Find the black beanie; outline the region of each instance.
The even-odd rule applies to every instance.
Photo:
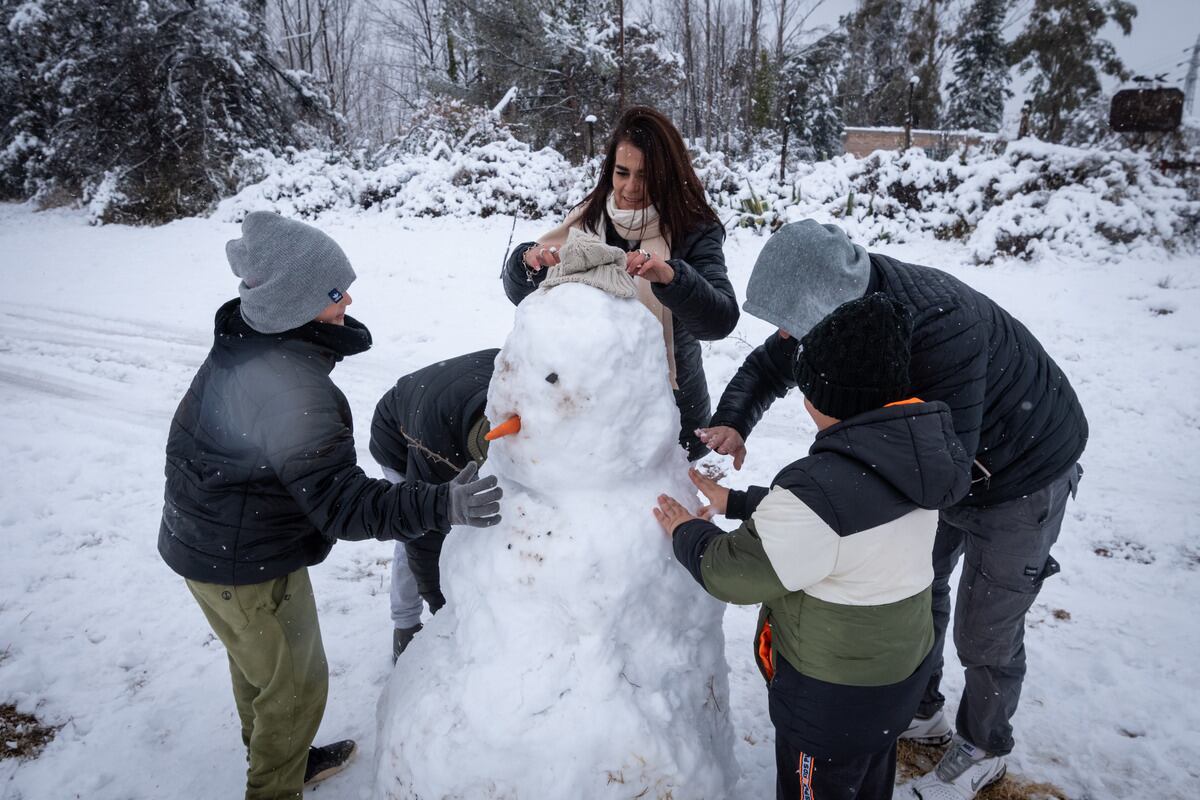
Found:
[[[911,319],[906,308],[882,293],[875,293],[840,305],[801,339],[794,363],[794,376],[799,388],[817,410],[836,419],[845,419],[908,397],[911,393],[909,378]]]

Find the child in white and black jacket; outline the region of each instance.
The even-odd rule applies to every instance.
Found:
[[[931,558],[939,508],[959,500],[967,491],[969,458],[956,437],[947,405],[909,397],[908,367],[911,320],[903,307],[879,293],[840,306],[802,339],[792,370],[819,431],[808,455],[783,469],[768,488],[731,491],[693,471],[693,479],[717,513],[747,521],[730,534],[692,515],[673,499],[662,495],[655,516],[674,539],[674,552],[705,590],[719,599],[740,604],[763,603],[755,642],[758,664],[769,683],[769,712],[776,729],[777,797],[868,800],[891,798],[894,780],[897,737],[911,720],[932,669]]]

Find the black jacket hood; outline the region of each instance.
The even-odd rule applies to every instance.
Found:
[[[970,487],[969,476],[970,458],[955,434],[949,407],[941,402],[920,402],[881,408],[842,421],[821,432],[810,450],[810,454],[833,453],[859,462],[864,470],[875,474],[922,509],[937,509],[952,505],[964,496]]]

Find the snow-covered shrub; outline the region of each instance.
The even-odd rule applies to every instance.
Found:
[[[728,165],[719,153],[701,154],[696,164],[712,200],[726,224],[770,231],[787,222],[809,217],[842,226],[857,241],[870,245],[927,236],[966,242],[977,263],[989,263],[1000,257],[1036,258],[1048,253],[1098,259],[1119,258],[1135,247],[1148,245],[1170,250],[1198,247],[1200,201],[1182,180],[1166,175],[1148,155],[1127,150],[1079,149],[1025,139],[998,148],[990,146],[961,151],[946,159],[933,159],[922,150],[879,151],[864,159],[846,156],[795,168],[781,183],[776,162],[759,158]]]
[[[920,150],[879,151],[864,159],[847,156],[792,167],[780,182],[778,153],[770,147],[759,148],[738,163],[692,144],[693,163],[715,209],[728,228],[745,227],[769,233],[784,223],[808,217],[840,225],[856,240],[868,246],[926,236],[965,242],[977,263],[988,263],[1003,257],[1035,258],[1049,253],[1095,259],[1119,258],[1134,248],[1147,245],[1169,250],[1198,247],[1200,200],[1189,196],[1183,184],[1163,173],[1149,156],[1131,151],[1071,148],[1028,139],[1010,143],[1006,148],[984,147],[959,152],[946,159],[933,159]],[[576,167],[551,149],[534,150],[497,125],[490,135],[457,149],[446,143],[461,131],[430,132],[425,152],[411,144],[407,153],[392,151],[382,161],[358,153],[346,155],[291,150],[279,157],[262,150],[247,155],[239,167],[242,189],[220,205],[222,218],[238,220],[250,210],[269,209],[308,219],[332,209],[381,211],[400,216],[483,216],[562,217],[594,184],[598,161]]]
[[[222,202],[218,211],[222,218],[238,221],[249,211],[268,209],[293,217],[313,218],[330,209],[359,209],[388,212],[398,216],[452,216],[463,217],[505,214],[536,218],[561,216],[581,199],[591,185],[587,166],[574,166],[552,149],[535,150],[506,133],[458,151],[450,148],[440,134],[432,134],[431,152],[403,155],[381,164],[368,163],[361,153],[341,156],[315,150],[289,150],[279,157],[263,149],[247,155],[239,171],[247,182],[235,196]]]
[[[854,235],[871,241],[904,239],[914,234],[932,233],[940,238],[965,240],[978,263],[988,263],[1001,256],[1036,257],[1048,252],[1087,258],[1107,259],[1122,256],[1135,244],[1148,244],[1168,249],[1196,244],[1193,237],[1197,205],[1147,158],[1134,152],[1078,149],[1027,139],[1010,143],[1002,154],[979,152],[935,161],[916,149],[901,153],[879,152],[861,161],[828,163],[828,169],[846,171],[827,183],[833,191],[822,207]],[[817,165],[812,176],[817,178],[825,165]]]

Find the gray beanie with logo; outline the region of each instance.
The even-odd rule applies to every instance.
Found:
[[[819,322],[844,303],[862,297],[867,289],[870,272],[869,256],[862,247],[852,244],[844,232],[834,225],[822,225],[810,219],[784,225],[768,239],[757,259],[748,283],[743,310],[770,323],[798,338],[804,336]]]
[[[247,324],[259,333],[274,334],[301,327],[312,320],[331,303],[339,302],[356,276],[345,254],[333,239],[313,226],[266,211],[256,211],[247,215],[242,223],[242,238],[227,241],[226,252],[233,273],[240,278],[241,313]]]

